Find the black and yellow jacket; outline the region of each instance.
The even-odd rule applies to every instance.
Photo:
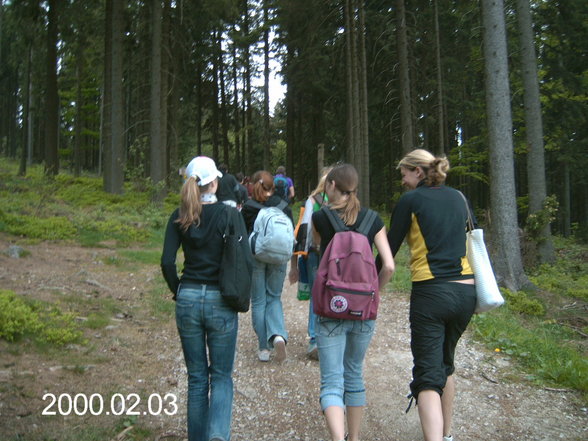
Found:
[[[472,278],[473,273],[466,258],[466,238],[467,208],[463,198],[457,190],[444,186],[428,186],[421,183],[416,189],[406,192],[400,199],[393,212],[388,237],[392,253],[395,255],[406,237],[411,253],[410,265],[413,282],[421,282],[434,279],[459,280]]]

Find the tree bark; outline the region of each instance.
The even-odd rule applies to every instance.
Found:
[[[401,141],[403,153],[407,153],[415,148],[414,141],[414,132],[412,115],[411,87],[410,83],[408,53],[408,44],[405,13],[406,15],[404,0],[396,0],[397,18],[397,38],[399,65],[400,108],[401,132]]]
[[[263,115],[264,120],[263,129],[263,165],[264,169],[269,170],[271,162],[270,139],[270,125],[269,92],[270,70],[269,63],[270,59],[269,34],[270,29],[269,18],[269,9],[268,0],[264,0],[263,3],[264,31],[263,35],[264,51],[264,84],[263,88],[264,92]]]
[[[359,73],[360,116],[360,148],[359,157],[361,158],[359,170],[360,182],[359,197],[362,204],[369,207],[370,203],[370,163],[369,140],[368,113],[367,69],[365,38],[366,28],[365,23],[364,0],[358,0],[358,20],[359,50],[358,54],[359,68]]]
[[[24,107],[23,108],[23,130],[21,155],[18,176],[26,176],[27,163],[30,141],[29,139],[30,133],[31,114],[30,113],[31,105],[30,107],[31,97],[31,78],[32,56],[32,44],[30,41],[27,45],[27,55],[26,68],[24,77],[25,81],[25,86],[23,100]],[[2,6],[0,3],[0,9]]]
[[[110,29],[111,33],[110,69],[108,73],[110,83],[109,88],[104,91],[109,94],[108,102],[110,103],[109,118],[109,137],[105,141],[105,160],[104,164],[105,172],[105,191],[115,194],[122,194],[124,181],[124,117],[123,68],[123,59],[124,11],[124,5],[122,0],[108,0],[107,3],[111,3],[111,14],[106,15],[111,21]]]
[[[165,178],[165,167],[166,149],[164,132],[166,128],[163,116],[163,110],[165,107],[165,101],[162,97],[162,11],[161,0],[152,0],[152,36],[151,59],[150,110],[150,177],[153,184],[157,187]],[[154,196],[158,202],[163,193],[156,192],[159,196]]]
[[[512,134],[512,125],[508,71],[505,21],[503,0],[482,0],[483,38],[484,46],[485,80],[490,167],[491,217],[492,246],[494,261],[494,267],[499,283],[514,292],[529,284],[522,263],[519,232],[517,222],[517,213]]]
[[[57,74],[57,51],[58,35],[57,20],[58,16],[57,9],[59,0],[48,0],[48,7],[47,63],[46,80],[45,122],[45,173],[50,176],[56,176],[59,172],[58,136],[59,126],[59,104]]]
[[[529,0],[517,0],[516,4],[521,52],[522,75],[523,79],[526,133],[528,147],[527,164],[527,175],[529,191],[529,215],[542,211],[547,194],[542,116],[540,99],[534,38]],[[549,263],[554,261],[554,250],[550,224],[548,223],[542,228],[537,244],[537,249],[540,263]]]
[[[437,94],[437,127],[438,131],[436,151],[437,155],[442,155],[446,153],[445,136],[444,98],[443,97],[443,83],[441,57],[441,39],[439,25],[438,0],[434,0],[434,14],[435,28],[436,52]]]

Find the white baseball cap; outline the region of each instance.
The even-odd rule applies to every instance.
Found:
[[[216,167],[214,160],[205,156],[199,156],[192,159],[188,165],[185,172],[186,179],[191,177],[195,177],[199,179],[198,184],[200,186],[204,186],[223,176],[221,172]]]

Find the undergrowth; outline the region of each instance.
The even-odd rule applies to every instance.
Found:
[[[38,301],[26,300],[9,290],[0,290],[0,338],[13,342],[25,337],[42,344],[46,343],[57,346],[62,346],[73,343],[84,343],[83,334],[76,323],[74,315],[63,311],[54,305],[48,305]]]

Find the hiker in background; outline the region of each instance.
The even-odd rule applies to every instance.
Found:
[[[398,164],[402,177],[402,183],[409,191],[401,196],[392,215],[388,239],[394,256],[406,237],[411,253],[412,285],[409,316],[411,329],[411,349],[413,356],[413,379],[410,385],[411,394],[418,404],[418,410],[425,441],[452,441],[451,431],[453,404],[455,394],[454,365],[455,348],[474,312],[476,301],[475,281],[466,257],[466,228],[468,213],[460,192],[444,185],[449,164],[445,157],[437,158],[426,150],[418,149],[406,155]]]
[[[288,338],[288,334],[285,327],[284,316],[281,298],[287,263],[291,256],[293,244],[293,224],[292,211],[280,197],[274,194],[274,181],[271,173],[264,171],[258,171],[252,176],[253,186],[252,198],[245,203],[241,211],[249,236],[253,233],[257,218],[266,207],[277,207],[286,215],[290,222],[289,229],[290,238],[285,238],[290,244],[288,249],[283,249],[287,256],[283,263],[268,263],[261,261],[254,250],[254,265],[252,281],[251,294],[252,324],[258,339],[258,357],[260,361],[267,362],[270,358],[270,349],[274,348],[276,361],[281,362],[287,358],[286,346]]]
[[[239,183],[235,177],[228,172],[228,166],[223,163],[219,165],[219,169],[222,173],[222,176],[220,180],[217,193],[217,197],[219,201],[225,204],[233,207],[237,207],[237,203],[239,196]]]
[[[363,377],[363,362],[375,328],[375,320],[338,319],[318,316],[316,334],[319,356],[321,378],[320,401],[332,441],[358,441],[366,395]],[[327,247],[336,234],[325,210],[332,210],[349,229],[357,229],[368,214],[374,219],[366,236],[370,247],[375,243],[381,259],[381,269],[377,275],[378,284],[381,292],[394,272],[394,261],[387,241],[384,223],[376,213],[361,206],[357,196],[357,190],[359,179],[356,169],[350,164],[341,164],[333,168],[326,176],[325,191],[328,197],[329,205],[312,214],[313,234],[313,243],[320,244],[321,260]],[[318,279],[314,279],[313,296],[316,295]],[[346,419],[348,435],[344,436]]]
[[[303,216],[301,223],[297,247],[304,251],[303,255],[299,259],[297,255],[291,261],[289,280],[291,284],[295,283],[299,281],[301,268],[298,267],[299,264],[304,265],[306,270],[308,287],[311,292],[318,265],[319,259],[319,244],[314,244],[312,236],[312,214],[320,209],[328,203],[328,197],[325,191],[326,176],[333,167],[326,167],[322,169],[321,177],[316,188],[312,191],[305,203]],[[309,338],[307,352],[307,356],[312,359],[318,360],[318,349],[316,343],[316,315],[314,314],[312,298],[310,298],[307,330]]]
[[[242,172],[238,172],[235,176],[238,182],[237,201],[237,208],[241,211],[242,206],[249,198],[247,189],[244,184],[245,182],[245,177]]]
[[[276,194],[284,200],[289,203],[290,203],[294,200],[295,194],[294,186],[292,178],[286,176],[286,170],[284,166],[279,166],[276,170],[276,174],[274,177],[275,194]]]
[[[226,210],[234,210],[218,202],[215,194],[218,187],[218,178],[222,175],[211,158],[200,156],[191,161],[185,171],[186,180],[182,188],[180,207],[173,212],[168,221],[161,260],[161,266],[164,278],[176,301],[176,321],[188,374],[187,420],[189,441],[229,440],[230,436],[233,396],[233,386],[232,373],[235,356],[238,325],[238,313],[223,302],[219,288],[219,272],[223,249],[223,235],[227,221]],[[184,267],[182,275],[178,277],[176,262],[177,251],[181,245],[184,253]]]

